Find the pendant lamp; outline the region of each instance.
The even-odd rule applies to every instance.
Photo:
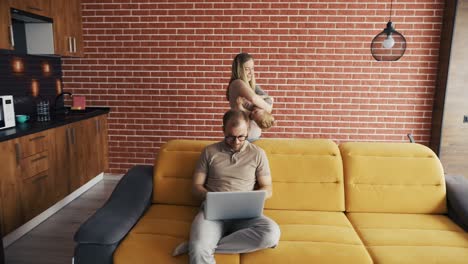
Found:
[[[383,31],[374,37],[371,44],[371,52],[373,57],[378,61],[397,61],[402,57],[405,52],[406,48],[406,40],[404,36],[400,33],[394,29],[391,19],[392,13],[393,0],[392,0],[390,8],[390,17],[386,27]]]

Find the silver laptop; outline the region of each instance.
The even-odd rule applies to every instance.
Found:
[[[204,211],[205,213],[205,219],[210,220],[219,220],[240,219],[253,218],[261,216],[263,212],[265,196],[267,191],[261,190],[259,191],[233,192],[208,192]]]

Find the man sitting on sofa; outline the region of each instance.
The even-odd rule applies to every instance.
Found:
[[[236,110],[230,110],[223,115],[223,129],[225,140],[208,146],[202,152],[194,172],[193,181],[193,194],[201,200],[205,200],[207,192],[234,191],[253,191],[256,184],[259,190],[266,190],[268,199],[272,194],[272,183],[268,160],[265,153],[261,148],[246,141],[250,120],[246,113]],[[279,226],[272,220],[266,216],[250,219],[222,220],[212,221],[204,219],[203,204],[200,211],[196,216],[192,223],[189,243],[183,243],[174,250],[174,256],[184,253],[189,252],[190,263],[215,263],[214,253],[230,254],[251,252],[276,246],[279,240],[280,232]]]

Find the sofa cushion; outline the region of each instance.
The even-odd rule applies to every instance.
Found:
[[[179,140],[171,140],[161,147],[155,163],[153,190],[153,203],[180,205],[187,205],[198,206],[200,202],[195,200],[192,195],[192,179],[195,166],[204,147],[215,142],[211,141]]]
[[[432,150],[425,146],[414,143],[387,143],[350,142],[339,145],[343,161],[347,212],[377,212],[400,213],[446,213],[446,196],[444,176],[442,166],[438,158]]]
[[[198,211],[198,207],[163,205],[152,205],[145,214],[125,238],[119,246],[114,254],[114,264],[120,264],[137,263],[141,264],[164,263],[188,263],[188,255],[184,254],[176,257],[172,257],[172,250],[180,243],[188,240],[192,220]],[[239,263],[239,254],[233,254],[229,255],[223,254],[216,254],[215,256],[217,263],[224,264],[234,264]]]
[[[260,139],[254,143],[264,149],[269,160],[273,183],[273,197],[267,201],[264,208],[271,209],[309,210],[330,211],[344,211],[344,192],[343,173],[341,156],[338,147],[333,141],[325,139]]]
[[[274,220],[279,224],[281,231],[281,236],[279,244],[276,248],[259,251],[247,254],[241,254],[241,264],[307,263],[358,263],[363,264],[372,262],[370,257],[357,234],[343,213],[339,212],[299,211],[273,210],[265,210],[265,214]]]
[[[273,197],[267,201],[265,208],[278,209],[338,211],[344,211],[344,191],[342,161],[338,147],[333,141],[324,139],[292,139],[288,140],[282,139],[260,139],[254,143],[264,149],[268,157],[273,180]],[[161,147],[155,165],[153,203],[196,206],[200,203],[193,199],[191,190],[192,178],[195,166],[201,152],[206,145],[214,143],[213,141],[171,140]]]
[[[455,224],[446,215],[416,214],[363,213],[347,213],[348,218],[356,229],[364,244],[368,250],[375,263],[455,263],[465,263],[468,258],[468,233]]]

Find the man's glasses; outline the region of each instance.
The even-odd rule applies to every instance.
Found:
[[[233,142],[237,140],[236,139],[240,141],[241,142],[245,141],[247,138],[247,136],[243,135],[239,135],[241,136],[225,136],[225,140],[229,142]]]

